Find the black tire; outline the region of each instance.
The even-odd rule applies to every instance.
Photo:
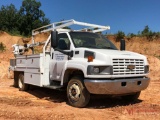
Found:
[[[13,87],[19,88],[18,87],[18,80],[19,76],[18,72],[15,72],[14,70],[14,76]]]
[[[79,76],[75,77],[71,78],[71,79],[68,84],[67,89],[67,95],[70,106],[71,105],[74,107],[80,107],[78,108],[85,107],[89,102],[90,98],[90,94],[85,87],[82,81],[83,79],[80,77]]]
[[[18,86],[20,91],[27,91],[29,87],[29,85],[25,83],[24,82],[24,75],[21,73],[20,72],[18,79]]]
[[[14,79],[13,83],[13,87],[19,88],[18,87],[18,80]]]
[[[137,100],[140,95],[141,91],[140,92],[136,92],[136,93],[130,95],[122,96],[122,99],[129,101],[133,101]]]

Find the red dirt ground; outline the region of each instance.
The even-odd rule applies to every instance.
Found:
[[[4,53],[0,53],[0,120],[18,120],[23,119],[28,120],[32,119],[37,120],[57,120],[61,119],[68,120],[104,120],[108,119],[115,120],[119,119],[120,120],[160,120],[160,91],[159,93],[160,85],[160,60],[153,56],[159,56],[159,52],[160,48],[159,40],[152,42],[146,42],[143,37],[142,39],[136,38],[127,42],[127,50],[129,50],[144,54],[147,56],[150,66],[150,75],[151,80],[150,84],[148,88],[142,92],[139,98],[136,102],[131,102],[125,101],[119,98],[108,98],[104,96],[101,98],[92,96],[91,100],[89,104],[86,108],[75,108],[68,105],[65,91],[59,91],[41,88],[35,87],[28,91],[29,92],[24,92],[20,91],[16,88],[12,87],[13,79],[7,79],[7,72],[9,64],[9,59],[13,57],[11,50],[11,45],[18,42],[18,41],[23,39],[20,37],[11,36],[6,33],[0,33],[0,42],[3,42],[7,47],[7,51]],[[118,46],[120,44],[114,43]]]

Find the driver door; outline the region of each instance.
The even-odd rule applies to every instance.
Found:
[[[68,61],[68,56],[58,51],[54,51],[52,54],[52,58],[51,59],[49,68],[50,70],[50,80],[54,80],[61,81],[62,72],[64,68],[65,63]],[[58,44],[57,48],[61,50],[70,50],[70,42],[67,34],[66,33],[62,33],[58,35]]]

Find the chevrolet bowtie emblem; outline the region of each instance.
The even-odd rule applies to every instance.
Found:
[[[135,69],[135,65],[129,65],[128,64],[127,69],[131,70]]]

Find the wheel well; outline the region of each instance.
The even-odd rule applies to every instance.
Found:
[[[80,76],[84,77],[84,74],[82,70],[76,69],[67,69],[64,75],[64,85],[66,82],[67,84],[69,80],[74,76]]]

